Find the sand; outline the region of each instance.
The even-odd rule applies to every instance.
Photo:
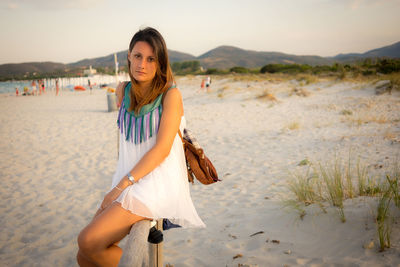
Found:
[[[189,76],[178,78],[178,84],[183,96],[188,129],[193,131],[218,170],[222,182],[207,186],[197,183],[191,186],[191,194],[199,215],[208,227],[204,229],[174,229],[164,232],[164,262],[179,266],[237,266],[241,264],[258,266],[400,266],[400,225],[394,223],[392,234],[392,248],[379,254],[374,213],[377,202],[370,198],[358,198],[345,201],[346,224],[341,222],[333,207],[325,214],[317,207],[309,206],[303,221],[295,211],[283,209],[283,201],[292,197],[287,187],[292,172],[303,171],[308,167],[297,166],[300,161],[307,159],[313,162],[332,162],[333,158],[348,159],[349,151],[368,165],[378,176],[388,170],[399,157],[400,147],[400,92],[376,96],[372,84],[364,83],[324,81],[303,85],[296,81],[243,80],[232,77],[214,77],[210,92],[199,91],[202,77]],[[0,183],[0,266],[76,266],[75,257],[77,250],[76,238],[79,232],[91,219],[97,206],[108,189],[116,166],[117,144],[116,112],[107,112],[106,91],[94,90],[92,95],[87,92],[63,92],[57,97],[51,92],[38,97],[18,97],[7,95],[0,96],[0,150],[1,156]],[[290,93],[294,87],[306,89],[309,95],[305,97]],[[267,90],[277,99],[257,98]],[[372,248],[362,247],[371,242],[375,242]],[[351,115],[342,114],[351,111]]]

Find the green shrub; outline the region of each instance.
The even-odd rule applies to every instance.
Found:
[[[373,75],[376,74],[376,71],[368,69],[363,71],[362,70],[362,74],[365,76]]]
[[[206,74],[217,74],[221,72],[219,69],[215,68],[209,68],[208,70],[207,68]]]
[[[377,72],[384,73],[382,74],[387,74],[400,71],[400,60],[392,59],[383,59],[379,61],[377,65]]]
[[[249,69],[243,67],[237,66],[230,68],[229,72],[230,70],[230,72],[239,73],[248,73],[249,71]]]
[[[179,74],[187,74],[194,73],[200,70],[200,62],[198,61],[185,61],[183,62],[176,62],[172,63],[171,67],[174,73]]]
[[[294,73],[305,72],[312,68],[312,67],[308,65],[292,64],[267,64],[260,69],[260,73],[274,73],[278,72],[289,73]]]

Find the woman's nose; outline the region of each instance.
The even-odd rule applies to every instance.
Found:
[[[139,62],[138,66],[140,67],[138,68],[143,68],[141,69],[145,68],[146,61],[142,58]]]

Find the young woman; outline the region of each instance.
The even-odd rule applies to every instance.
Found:
[[[116,171],[113,177],[111,190],[106,194],[94,218],[81,232],[78,237],[79,249],[77,259],[80,266],[117,266],[122,254],[122,249],[116,245],[130,232],[131,225],[141,220],[167,218],[173,223],[186,227],[205,227],[195,209],[190,196],[184,153],[178,130],[182,132],[185,125],[181,93],[175,86],[164,39],[158,31],[152,28],[147,28],[137,32],[130,42],[128,54],[128,68],[131,81],[125,86],[119,86],[118,93],[121,103],[118,119],[118,124],[120,131],[119,157]]]

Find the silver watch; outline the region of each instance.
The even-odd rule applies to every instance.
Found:
[[[127,175],[128,179],[132,184],[132,185],[136,183],[133,176],[129,173]]]

